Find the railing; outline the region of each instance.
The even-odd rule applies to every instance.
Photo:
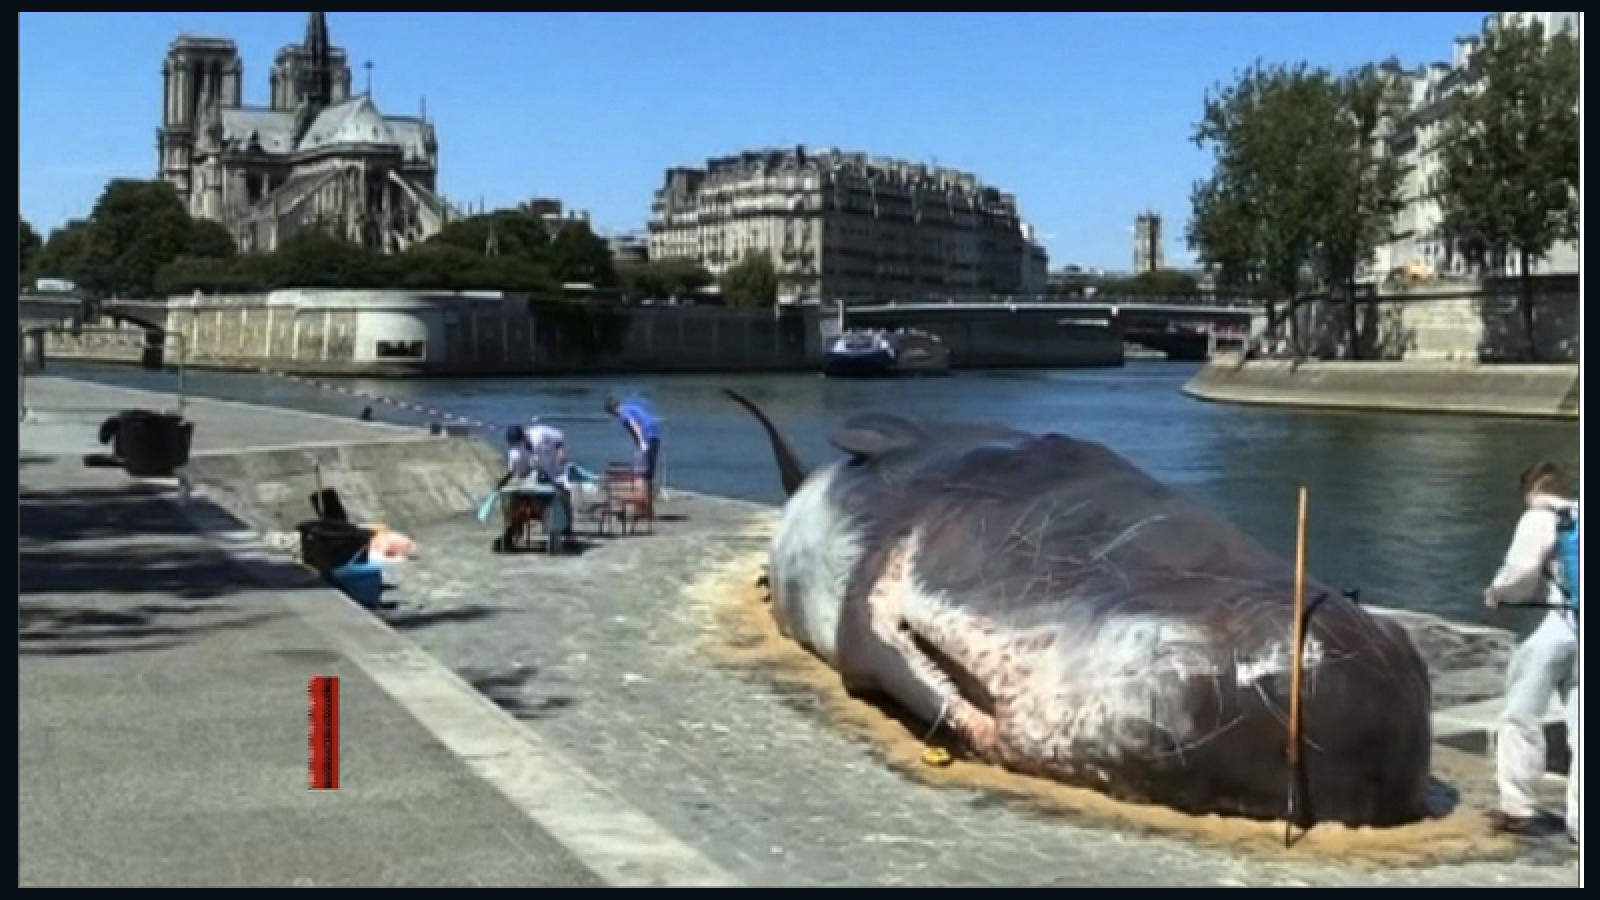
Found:
[[[177,379],[175,413],[180,416],[185,414],[187,393],[186,338],[178,333],[145,331],[138,334],[130,333],[127,329],[99,326],[49,325],[39,326],[19,326],[19,423],[26,420],[30,411],[27,401],[27,378],[31,367],[40,373],[46,371],[49,352],[48,336],[56,336],[76,339],[98,335],[107,338],[106,345],[135,347],[148,355],[153,351],[161,352],[159,369],[169,369],[165,356],[165,348],[176,345],[176,360],[173,366]],[[36,358],[36,366],[29,366],[30,348]]]

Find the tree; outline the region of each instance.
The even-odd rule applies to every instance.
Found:
[[[237,254],[237,244],[232,234],[220,223],[207,220],[192,220],[184,247],[184,255],[191,258],[210,259],[229,259]]]
[[[416,290],[494,290],[541,294],[553,293],[558,286],[547,269],[523,256],[485,256],[451,244],[424,243],[393,259],[389,271],[395,280],[389,285]]]
[[[1198,279],[1187,273],[1164,269],[1141,273],[1131,278],[1106,279],[1098,285],[1099,292],[1112,296],[1137,297],[1195,297],[1199,292]]]
[[[276,252],[267,257],[265,266],[270,289],[301,288],[374,288],[383,286],[382,257],[366,248],[349,242],[334,234],[317,229],[298,232],[280,243]]]
[[[552,272],[562,283],[578,283],[591,285],[598,288],[616,287],[617,281],[613,255],[607,242],[596,235],[584,221],[565,221],[556,224],[549,248],[549,265]]]
[[[1297,66],[1267,66],[1257,63],[1225,87],[1209,91],[1193,138],[1198,145],[1214,149],[1213,174],[1195,185],[1188,238],[1203,262],[1216,269],[1225,288],[1252,287],[1266,302],[1270,325],[1277,326],[1279,304],[1290,314],[1307,285],[1307,274],[1320,259],[1329,271],[1345,272],[1347,257],[1355,257],[1352,270],[1367,258],[1361,246],[1373,246],[1367,207],[1381,208],[1379,166],[1361,153],[1365,113],[1352,105],[1368,101],[1366,76],[1338,79],[1326,70]],[[1305,352],[1298,316],[1289,315],[1290,335],[1297,353]]]
[[[165,182],[116,179],[107,185],[90,216],[83,261],[76,280],[83,289],[102,295],[147,296],[153,294],[158,271],[184,253],[191,235],[192,221],[174,188]]]
[[[202,293],[247,294],[265,290],[269,287],[266,259],[253,256],[236,256],[225,258],[194,256],[184,256],[162,267],[158,272],[154,282],[154,294],[162,297],[192,294],[197,291]]]
[[[1402,171],[1398,161],[1382,143],[1382,130],[1403,114],[1396,63],[1382,65],[1362,67],[1333,82],[1324,83],[1315,100],[1324,105],[1316,119],[1325,131],[1312,152],[1305,158],[1302,171],[1325,200],[1312,222],[1313,264],[1330,296],[1341,295],[1346,313],[1348,355],[1357,359],[1362,354],[1356,282],[1359,272],[1390,233],[1394,218],[1403,206],[1399,193]]]
[[[1532,268],[1559,241],[1577,239],[1580,207],[1579,192],[1581,119],[1578,107],[1580,66],[1577,42],[1566,32],[1547,38],[1541,25],[1534,21],[1526,25],[1507,24],[1490,30],[1467,66],[1467,88],[1453,95],[1441,153],[1442,173],[1437,185],[1444,214],[1441,229],[1459,252],[1476,268],[1500,270],[1508,260],[1517,260],[1520,279],[1520,303],[1530,359],[1538,359],[1534,325]]]
[[[689,296],[697,293],[714,284],[716,280],[706,269],[692,260],[670,258],[640,263],[628,263],[617,266],[617,277],[624,294],[633,299],[659,299]]]
[[[1277,307],[1281,302],[1291,312],[1304,286],[1324,197],[1319,190],[1325,188],[1304,165],[1327,135],[1333,79],[1329,71],[1303,66],[1267,66],[1257,63],[1228,85],[1208,91],[1194,137],[1195,145],[1212,147],[1216,159],[1212,175],[1194,187],[1194,209],[1188,237],[1203,262],[1217,267],[1235,279],[1248,271],[1266,300],[1268,321],[1277,326]],[[1297,353],[1304,351],[1298,317],[1290,316],[1290,335]]]
[[[88,246],[88,222],[81,220],[74,220],[52,231],[34,259],[34,271],[37,277],[76,279],[81,274]]]
[[[776,306],[779,285],[775,266],[769,254],[753,250],[724,273],[721,279],[722,294],[727,305],[740,308],[770,308]]]
[[[29,222],[22,218],[19,213],[19,271],[25,273],[32,273],[32,265],[43,245],[43,241]]]
[[[1222,178],[1215,176],[1196,185],[1192,195],[1193,213],[1187,236],[1192,249],[1213,268],[1218,288],[1250,297],[1257,296],[1262,291],[1264,273],[1257,249],[1256,223],[1250,205],[1250,199],[1243,189],[1227,185]],[[1269,321],[1275,326],[1276,322],[1274,299],[1267,296]]]
[[[501,210],[451,222],[429,240],[428,244],[447,244],[481,255],[522,257],[535,262],[548,262],[547,252],[552,238],[543,221],[524,212],[513,210]]]

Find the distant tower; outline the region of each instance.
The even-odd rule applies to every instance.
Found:
[[[1162,248],[1162,216],[1154,211],[1148,211],[1136,217],[1134,233],[1134,274],[1138,275],[1159,270],[1164,267]]]
[[[305,105],[316,111],[347,100],[351,93],[352,77],[345,50],[333,45],[325,12],[312,12],[309,16],[303,42],[282,47],[276,55],[270,79],[270,105],[273,110],[292,112]]]
[[[193,153],[205,101],[222,108],[238,108],[242,100],[243,67],[237,46],[232,40],[181,35],[170,46],[162,69],[164,109],[158,135],[158,170],[161,179],[171,183],[186,200],[191,190]]]

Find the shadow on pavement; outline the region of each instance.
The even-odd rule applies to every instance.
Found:
[[[117,488],[92,488],[40,491],[24,490],[19,498],[20,546],[69,543],[74,542],[193,534],[196,529],[161,500],[169,489],[149,484],[131,483]]]
[[[190,607],[168,606],[144,606],[123,610],[116,610],[38,603],[23,600],[19,610],[19,653],[23,655],[64,657],[105,655],[123,652],[146,652],[179,646],[185,639],[211,632],[252,627],[279,617],[280,612],[261,612],[223,617],[232,611],[228,607],[201,605]]]
[[[19,598],[34,595],[162,595],[185,600],[209,600],[261,589],[260,584],[212,549],[111,546],[55,547],[48,549],[24,545],[20,550]]]
[[[529,696],[534,689],[529,684],[540,674],[536,668],[519,667],[502,671],[464,670],[460,673],[472,687],[503,709],[520,719],[538,720],[551,718],[576,704],[576,700],[568,696]]]
[[[417,630],[448,624],[466,624],[487,619],[502,614],[504,609],[475,605],[427,611],[407,611],[387,612],[379,616],[391,627],[402,630]]]
[[[124,487],[24,492],[19,499],[19,654],[24,656],[75,657],[162,650],[209,633],[253,627],[288,614],[286,609],[227,600],[263,591],[260,581],[203,538],[183,514],[165,499],[159,486],[131,484]],[[302,574],[280,581],[274,591],[321,586]]]

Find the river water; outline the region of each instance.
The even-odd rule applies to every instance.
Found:
[[[873,408],[918,416],[998,422],[1040,431],[1054,431],[1107,444],[1162,480],[1187,488],[1279,552],[1293,555],[1297,485],[1310,488],[1309,563],[1313,572],[1333,585],[1359,587],[1368,601],[1527,631],[1537,613],[1483,610],[1480,591],[1500,560],[1520,509],[1514,481],[1524,465],[1544,456],[1577,468],[1580,438],[1577,425],[1460,417],[1279,411],[1207,405],[1184,397],[1178,389],[1197,371],[1194,365],[1150,362],[1115,370],[1002,373],[966,372],[942,380],[842,381],[804,375],[485,379],[420,381],[339,380],[343,388],[416,403],[497,424],[543,416],[567,430],[574,458],[593,468],[628,457],[629,444],[621,427],[601,415],[602,400],[609,391],[647,401],[665,421],[664,477],[669,486],[771,503],[782,499],[771,451],[756,422],[719,392],[733,386],[765,406],[809,463],[828,458],[827,431],[854,413]],[[190,372],[187,390],[198,395],[355,416],[369,402],[273,376]],[[56,366],[53,372],[149,389],[174,389],[175,377],[127,369]],[[421,422],[422,417],[379,404],[370,404],[380,421]],[[284,444],[316,438],[312,435],[285,435]]]

